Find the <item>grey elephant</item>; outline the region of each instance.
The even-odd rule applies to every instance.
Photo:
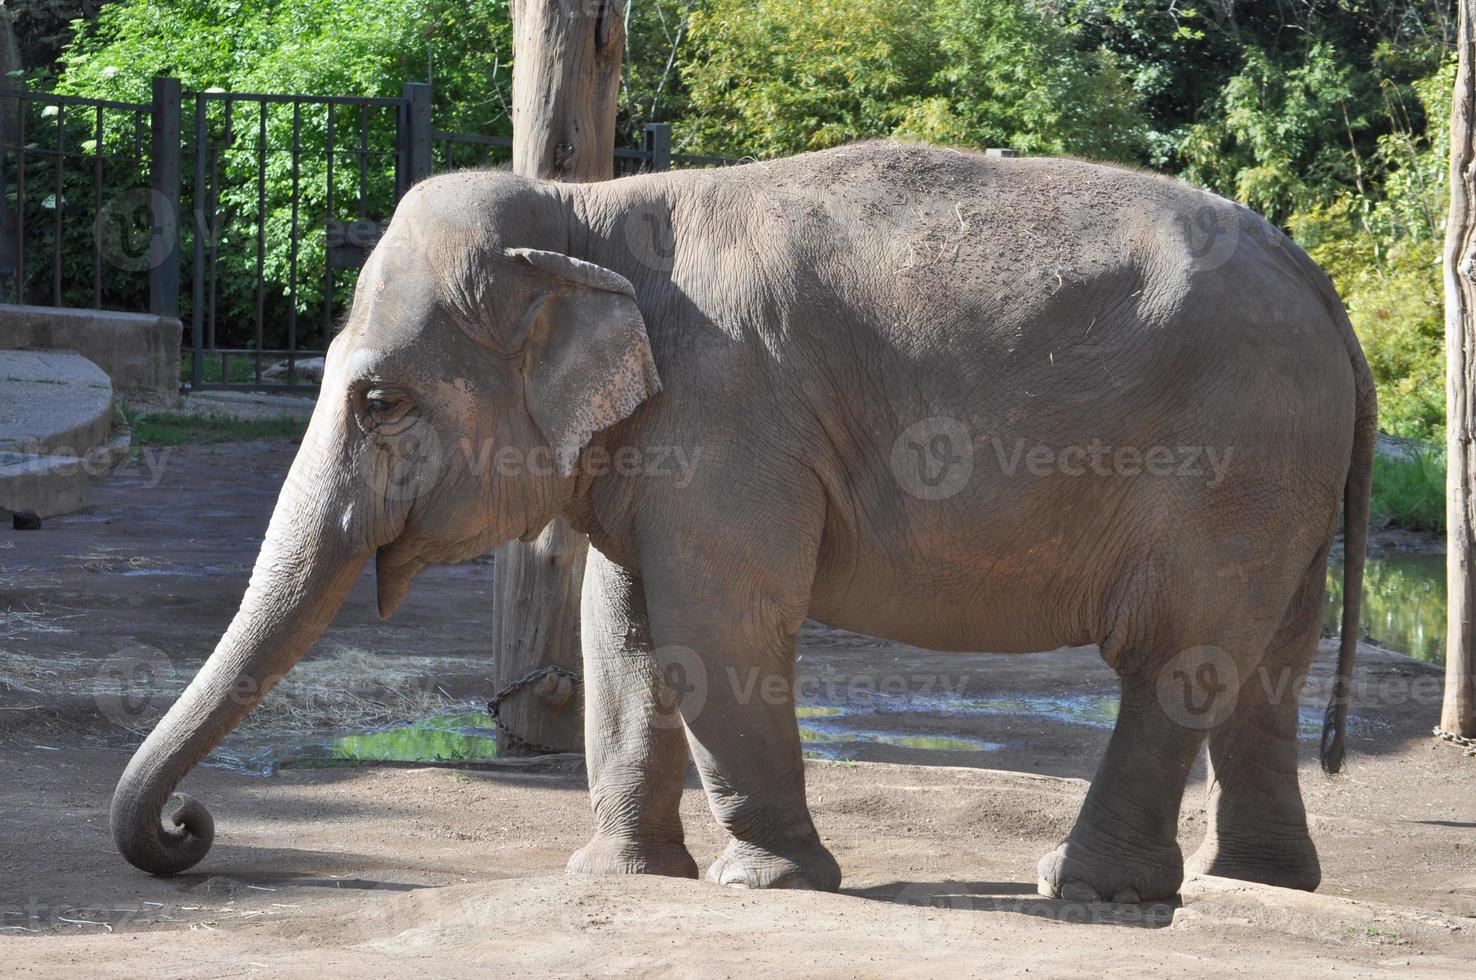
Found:
[[[1121,714],[1072,832],[1037,868],[1044,895],[1136,902],[1174,895],[1187,867],[1175,837],[1187,774],[1206,739],[1211,767],[1208,832],[1192,870],[1311,890],[1321,877],[1297,781],[1298,699],[1320,635],[1327,554],[1346,511],[1345,609],[1338,675],[1321,748],[1329,771],[1341,763],[1365,549],[1376,409],[1369,371],[1338,298],[1322,272],[1277,230],[1241,207],[1161,177],[1068,159],[997,159],[951,150],[876,142],[724,170],[646,175],[591,186],[538,183],[487,170],[434,177],[409,192],[361,274],[349,321],[332,344],[317,407],[281,494],[240,610],[210,660],[131,760],[112,800],[111,829],[124,857],[150,873],[177,873],[203,858],[215,832],[206,808],[173,790],[316,640],[369,559],[376,560],[380,614],[390,616],[423,566],[467,559],[513,537],[529,539],[561,514],[592,541],[581,601],[587,759],[596,833],[568,864],[574,872],[697,876],[677,812],[686,768],[694,759],[715,817],[732,837],[707,878],[739,886],[838,889],[841,872],[811,823],[792,690],[797,632],[805,618],[938,650],[1022,652],[1095,644],[1121,678]]]

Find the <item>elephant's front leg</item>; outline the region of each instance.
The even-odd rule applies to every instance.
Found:
[[[674,676],[686,675],[686,695],[680,702],[694,756],[714,816],[733,838],[707,874],[709,882],[751,888],[810,888],[834,892],[842,880],[838,863],[820,841],[807,806],[802,751],[794,704],[795,640],[804,615],[801,603],[723,575],[706,575],[699,569],[663,580],[662,599],[651,607],[658,654]],[[713,590],[703,596],[702,582]]]
[[[595,836],[567,863],[570,872],[601,874],[651,874],[696,878],[698,868],[686,848],[678,811],[689,756],[682,721],[652,652],[642,582],[590,548],[582,591],[581,630],[585,676],[585,727],[588,776],[596,824]]]

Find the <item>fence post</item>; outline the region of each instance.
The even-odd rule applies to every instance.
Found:
[[[196,93],[194,97],[195,129],[194,143],[195,151],[193,188],[191,197],[192,207],[192,236],[194,244],[192,266],[191,389],[199,392],[203,381],[204,352],[206,263],[205,250],[206,228],[203,201],[206,178],[206,145],[208,137],[206,104],[204,95]]]
[[[153,206],[151,235],[155,239],[164,238],[163,258],[150,267],[149,308],[151,313],[158,316],[178,317],[180,280],[180,224],[179,220],[181,136],[181,82],[178,78],[154,77],[152,83],[150,174]]]
[[[669,170],[671,165],[671,155],[672,135],[670,123],[647,123],[644,128],[643,147],[651,172],[664,172]]]
[[[399,132],[400,168],[397,196],[402,196],[414,184],[430,176],[432,172],[432,86],[427,83],[404,83],[402,95],[403,99]]]

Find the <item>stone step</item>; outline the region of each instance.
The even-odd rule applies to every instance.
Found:
[[[127,427],[115,422],[112,387],[107,375],[88,359],[72,352],[0,350],[0,510],[12,512],[31,511],[43,518],[68,513],[88,506],[91,479],[106,473],[127,457],[130,439]]]

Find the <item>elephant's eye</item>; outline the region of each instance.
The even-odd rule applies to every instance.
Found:
[[[365,397],[365,409],[369,414],[378,416],[387,415],[394,409],[395,401],[383,393],[371,392]]]
[[[362,410],[363,424],[368,428],[373,429],[396,420],[403,416],[408,406],[408,401],[401,393],[388,389],[375,387],[364,391],[362,395]]]

